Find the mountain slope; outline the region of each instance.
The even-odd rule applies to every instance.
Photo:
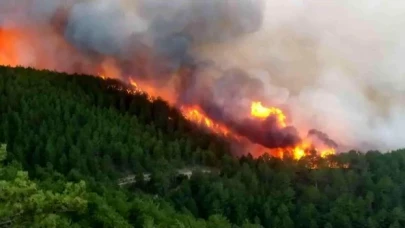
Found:
[[[405,227],[405,186],[402,181],[405,174],[405,154],[403,150],[383,154],[379,152],[358,153],[354,151],[325,158],[310,156],[300,160],[286,158],[282,160],[265,155],[255,160],[250,156],[237,158],[230,155],[230,146],[225,140],[200,130],[185,120],[176,110],[159,100],[151,102],[146,95],[128,93],[123,85],[117,81],[82,75],[70,75],[30,69],[0,67],[0,143],[7,143],[8,162],[18,162],[42,188],[59,192],[66,182],[86,181],[86,193],[87,209],[80,215],[73,213],[67,215],[72,223],[82,227],[154,227],[231,227],[231,223],[243,227],[252,227],[249,222],[268,227]],[[129,176],[141,176],[145,173],[151,173],[151,180],[140,179],[130,185],[118,186],[119,179]],[[179,170],[198,167],[208,168],[216,172],[195,172],[189,179],[177,174]]]

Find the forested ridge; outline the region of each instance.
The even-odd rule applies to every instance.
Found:
[[[313,155],[297,161],[287,158],[283,160],[265,155],[257,159],[247,156],[238,158],[231,155],[229,146],[225,140],[200,130],[184,119],[176,109],[170,107],[162,100],[149,101],[147,95],[128,93],[121,82],[83,75],[71,75],[31,69],[0,67],[0,142],[7,146],[1,147],[0,186],[0,226],[17,227],[280,227],[405,227],[405,151],[401,150],[388,153],[373,151],[362,153],[352,151],[323,159]],[[118,185],[120,178],[131,176],[141,177],[146,173],[151,174],[151,179],[136,178],[136,182],[123,186]],[[196,169],[190,179],[178,174],[178,169]],[[213,172],[198,172],[205,169]],[[337,164],[335,168],[331,168],[330,164]]]

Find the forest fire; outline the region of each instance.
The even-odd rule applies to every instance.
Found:
[[[224,136],[229,137],[235,140],[240,140],[244,137],[233,132],[228,128],[224,125],[216,123],[211,119],[205,115],[201,109],[197,107],[192,108],[182,108],[181,110],[186,119],[187,119],[210,130],[215,133]],[[312,151],[316,151],[317,154],[322,157],[327,157],[328,155],[332,155],[336,153],[335,149],[331,147],[319,148],[315,148],[313,143],[308,137],[301,142],[293,147],[288,148],[270,148],[264,149],[269,152],[274,156],[283,157],[285,153],[290,153],[294,159],[298,160],[307,155]],[[288,125],[285,123],[286,117],[280,109],[273,107],[265,107],[261,105],[261,102],[252,102],[251,107],[251,114],[252,118],[257,118],[262,121],[272,115],[276,116],[278,124],[282,127],[286,127]],[[256,151],[252,151],[251,153],[257,156],[261,154]]]
[[[118,39],[120,34],[108,34],[105,40],[101,40],[91,32],[93,27],[87,27],[87,20],[82,21],[81,17],[68,21],[76,14],[69,14],[71,7],[61,6],[46,24],[42,24],[35,30],[23,23],[10,29],[0,23],[0,65],[33,67],[39,69],[47,69],[75,73],[83,73],[97,75],[104,79],[111,78],[126,82],[132,86],[133,92],[146,94],[151,102],[158,96],[180,110],[186,119],[218,135],[244,144],[259,145],[260,149],[253,149],[246,151],[257,157],[264,152],[281,158],[287,153],[297,160],[302,158],[314,151],[321,157],[336,153],[337,144],[325,134],[313,129],[306,135],[300,134],[285,110],[271,106],[271,102],[265,101],[265,96],[257,97],[257,93],[263,92],[263,87],[260,91],[251,76],[242,70],[221,70],[218,77],[210,78],[211,74],[199,74],[210,67],[210,62],[199,64],[188,50],[194,44],[187,34],[195,35],[194,37],[205,37],[202,31],[187,30],[182,34],[159,34],[160,30],[150,35],[149,30],[139,31],[138,36],[131,36]],[[87,5],[83,10],[74,12],[97,18],[90,10],[92,6]],[[228,31],[232,34],[243,34],[251,30],[242,31],[237,25],[234,29],[231,25],[227,27],[239,31]],[[251,18],[254,23],[261,23],[261,18]],[[207,42],[214,42],[214,38],[207,37]],[[218,31],[213,26],[214,32],[223,32],[222,28]],[[154,40],[154,35],[158,35],[159,39]],[[102,29],[96,31],[103,33]],[[21,6],[23,11],[25,6]]]
[[[238,141],[242,140],[249,141],[247,137],[238,133],[227,126],[226,124],[218,122],[208,116],[198,105],[190,106],[186,106],[184,105],[179,108],[186,119],[202,127],[207,129],[216,134]],[[16,47],[13,45],[20,39],[17,31],[0,30],[0,65],[5,65],[12,66],[23,65],[18,57]],[[267,107],[262,105],[262,102],[258,101],[252,101],[251,103],[250,112],[251,118],[255,123],[260,122],[264,122],[270,117],[276,118],[278,128],[285,128],[287,125],[286,121],[287,117],[282,110],[275,107]],[[311,149],[314,149],[311,140],[304,139],[296,145],[292,147],[268,148],[265,150],[275,156],[283,157],[284,153],[291,153],[294,158],[298,160],[308,154]],[[159,93],[152,87],[146,83],[142,83],[130,77],[129,83],[133,88],[135,92],[141,92],[147,94],[150,101],[152,101],[155,97],[160,96],[165,99],[164,93]],[[117,71],[113,65],[109,62],[104,62],[101,66],[102,72],[97,75],[104,79],[109,78],[119,78]],[[318,154],[323,157],[335,153],[335,148],[326,148],[321,150],[317,150]],[[261,154],[256,151],[250,151],[253,155],[257,156]]]
[[[249,139],[234,132],[224,124],[218,123],[206,115],[202,109],[197,106],[181,106],[180,110],[186,119],[218,135],[237,141],[249,141]],[[261,148],[258,150],[249,151],[253,156],[259,156],[264,153],[269,153],[273,156],[282,158],[287,153],[291,155],[294,159],[298,160],[314,151],[321,157],[325,158],[336,153],[335,148],[327,146],[323,148],[315,148],[310,138],[306,138],[293,147],[277,148]],[[269,107],[263,106],[261,102],[257,101],[253,101],[251,104],[251,108],[250,112],[251,118],[260,121],[264,121],[270,117],[275,117],[279,126],[283,128],[287,126],[286,120],[287,118],[281,109],[274,107]],[[148,93],[138,86],[134,79],[130,79],[130,83],[136,92]],[[151,101],[154,99],[153,96],[148,96]]]
[[[246,140],[246,138],[234,132],[224,124],[218,123],[214,120],[206,115],[203,110],[197,106],[182,106],[180,109],[186,119],[199,125],[219,135],[230,138],[237,141],[242,139]],[[20,64],[16,50],[13,46],[14,42],[18,41],[18,33],[4,30],[0,30],[0,65],[16,66]],[[253,101],[251,104],[251,111],[250,109],[251,118],[258,121],[264,121],[269,117],[275,117],[279,126],[283,128],[287,126],[285,114],[280,109],[273,107],[264,107],[260,101]],[[304,141],[291,148],[275,148],[267,149],[272,155],[282,157],[284,153],[289,152],[292,154],[295,159],[299,159],[305,156],[312,147],[311,141]],[[134,79],[130,78],[129,81],[135,91],[136,92],[140,92],[148,94],[148,98],[152,101],[154,96],[162,96],[159,94],[152,90],[154,89],[149,87],[146,89],[140,88],[139,84]],[[98,74],[102,79],[111,78],[111,67],[105,66],[105,64],[100,68],[104,69],[103,72]],[[335,153],[334,148],[326,148],[326,149],[318,151],[319,155],[324,156]],[[252,155],[261,155],[256,151],[252,151]],[[112,76],[114,79],[116,76]]]

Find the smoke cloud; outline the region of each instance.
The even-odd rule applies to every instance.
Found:
[[[23,65],[69,72],[90,73],[108,72],[109,76],[124,79],[137,78],[154,88],[170,94],[169,101],[175,104],[198,104],[213,118],[230,126],[234,130],[267,147],[291,146],[308,134],[343,150],[355,148],[364,150],[373,149],[388,150],[405,147],[405,137],[400,131],[405,128],[405,81],[404,75],[405,67],[400,61],[405,57],[405,47],[402,43],[402,27],[405,23],[405,3],[398,1],[387,3],[381,0],[333,0],[325,2],[313,0],[207,0],[203,1],[181,0],[164,1],[154,0],[12,0],[0,1],[0,58]],[[265,120],[265,126],[248,119],[249,104],[257,99],[266,104],[279,107],[288,112],[289,122],[286,128],[277,127],[272,119]],[[2,30],[13,34],[13,42],[2,37]]]
[[[268,0],[266,5],[262,27],[254,33],[225,44],[212,44],[198,47],[199,55],[210,59],[225,68],[238,67],[250,73],[250,77],[259,78],[264,86],[264,94],[270,94],[276,90],[280,91],[278,101],[289,108],[293,123],[303,136],[312,127],[328,133],[329,137],[335,140],[343,150],[354,148],[364,150],[372,149],[389,150],[404,147],[405,138],[401,132],[405,125],[405,119],[401,116],[405,115],[404,96],[405,88],[404,67],[400,62],[405,53],[401,39],[403,32],[400,28],[405,22],[405,3],[397,1],[393,2],[376,1],[332,1],[322,2],[313,0],[305,1],[276,1]],[[267,101],[273,104],[275,96],[269,95]]]

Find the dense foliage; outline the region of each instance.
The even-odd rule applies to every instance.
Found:
[[[290,159],[281,160],[267,156],[255,160],[250,156],[239,158],[231,156],[226,141],[199,130],[189,123],[174,109],[161,100],[150,102],[144,94],[129,94],[120,82],[81,75],[68,75],[29,69],[0,67],[0,141],[7,144],[8,158],[1,174],[2,201],[0,207],[0,222],[10,223],[12,217],[15,226],[23,226],[30,222],[40,227],[208,227],[393,227],[405,227],[405,185],[402,179],[405,175],[405,154],[403,150],[384,154],[378,152],[358,153],[354,151],[325,159],[313,156],[297,161]],[[177,174],[184,169],[194,172],[190,179]],[[120,178],[135,174],[135,181],[123,183]],[[29,216],[19,212],[24,207],[37,212]],[[10,191],[21,187],[20,195],[10,195]],[[11,208],[13,202],[20,202],[21,208]],[[151,179],[139,177],[151,174]],[[38,200],[33,206],[31,198]],[[28,170],[29,177],[21,170]]]

